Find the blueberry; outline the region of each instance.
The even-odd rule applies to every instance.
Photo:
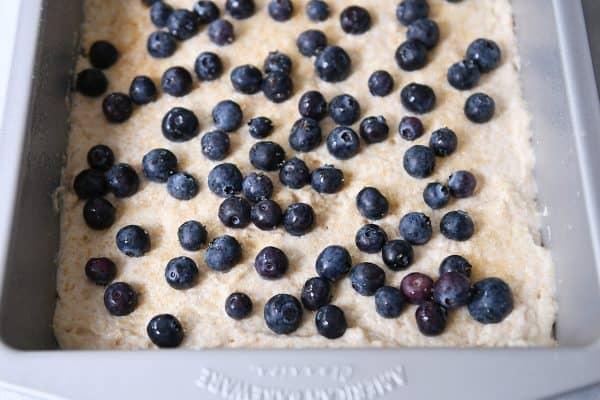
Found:
[[[381,227],[375,224],[367,224],[358,229],[355,238],[355,243],[359,250],[366,253],[375,253],[380,252],[387,241],[387,235]]]
[[[448,180],[448,185],[450,192],[454,198],[466,198],[472,196],[475,190],[477,183],[475,176],[471,172],[462,170],[461,171],[457,171],[451,174]]]
[[[407,39],[417,41],[423,44],[427,49],[431,49],[436,46],[439,41],[440,33],[439,28],[436,22],[427,18],[422,18],[414,21],[408,26],[407,33]]]
[[[283,164],[285,160],[285,151],[279,144],[269,141],[262,141],[254,144],[250,150],[249,157],[251,164],[258,169],[268,171],[274,171],[280,168]]]
[[[398,132],[401,138],[406,140],[413,141],[417,139],[422,136],[424,132],[424,128],[422,122],[418,117],[407,116],[402,118],[399,124],[398,128]]]
[[[439,274],[442,275],[449,272],[457,272],[462,274],[469,278],[471,275],[472,266],[465,258],[459,255],[451,255],[444,258],[439,267]]]
[[[322,119],[326,116],[328,112],[327,103],[324,97],[320,92],[316,91],[309,91],[304,93],[301,97],[299,101],[298,108],[300,115],[307,118],[311,118],[318,121]]]
[[[286,272],[288,270],[289,264],[288,258],[284,252],[276,247],[269,246],[262,249],[256,256],[254,265],[257,272],[262,278],[272,280],[281,278]]]
[[[204,260],[207,266],[213,270],[221,272],[227,272],[241,260],[242,256],[242,249],[238,241],[234,237],[227,235],[223,235],[215,238],[210,242],[206,251],[205,254]]]
[[[181,200],[190,200],[196,196],[199,190],[199,187],[196,179],[191,175],[187,173],[183,172],[179,172],[172,175],[168,178],[167,185],[167,190],[170,195],[176,199]]]
[[[208,235],[205,227],[198,221],[191,220],[187,221],[180,226],[177,233],[179,243],[184,250],[191,251],[196,251],[200,250],[203,245],[206,244]]]
[[[238,19],[244,19],[248,18],[253,15],[255,11],[255,7],[254,0],[227,0],[225,6],[226,9],[233,18]]]
[[[338,192],[342,187],[344,183],[344,175],[341,170],[331,165],[325,165],[325,166],[317,168],[311,173],[311,185],[313,189],[319,193],[332,194]]]
[[[499,278],[492,277],[481,280],[473,285],[473,291],[471,300],[468,306],[469,314],[478,322],[485,324],[499,323],[506,318],[513,308],[513,297],[512,292],[508,284]]]
[[[474,224],[468,213],[458,210],[460,211],[453,211],[449,212],[443,216],[440,222],[440,231],[447,239],[458,241],[465,241],[471,238],[474,232]]]
[[[501,58],[501,51],[498,45],[492,40],[480,38],[471,43],[468,48],[466,54],[466,58],[476,63],[481,72],[485,73],[491,71],[499,65]]]
[[[298,49],[301,54],[308,57],[314,56],[321,53],[325,49],[327,45],[327,37],[322,31],[313,29],[302,32],[298,37],[296,43]]]
[[[231,71],[230,78],[233,88],[237,91],[246,94],[254,94],[261,90],[262,80],[263,80],[261,71],[253,65],[246,64],[241,66],[236,67]]]
[[[324,21],[328,18],[330,13],[328,4],[322,0],[310,0],[306,6],[306,13],[309,19],[314,22],[320,22]]]
[[[81,199],[85,199],[93,197],[100,197],[108,193],[108,187],[103,171],[92,169],[86,169],[79,173],[74,179],[73,188],[77,195]]]
[[[271,180],[268,176],[261,173],[256,173],[252,172],[245,177],[243,181],[242,189],[245,197],[252,202],[256,203],[262,200],[268,199],[272,196],[273,192],[273,185]]]
[[[330,280],[320,277],[314,277],[307,280],[304,285],[301,292],[301,301],[305,308],[309,310],[314,311],[325,305],[330,303],[332,297]]]
[[[301,304],[294,296],[287,294],[277,294],[269,299],[265,305],[264,310],[264,318],[267,325],[275,334],[288,334],[297,330],[301,322],[303,313]]]
[[[428,147],[420,145],[416,145],[411,147],[405,152],[403,160],[403,165],[406,172],[412,177],[421,179],[429,176],[433,173],[435,166],[435,156],[432,150]]]
[[[394,80],[392,76],[389,72],[383,70],[379,70],[371,74],[368,81],[368,86],[370,93],[374,96],[384,97],[390,94],[394,87]]]
[[[303,203],[293,203],[287,207],[283,216],[283,224],[286,231],[293,236],[301,236],[311,231],[315,223],[315,213],[310,205]]]
[[[431,222],[428,216],[419,212],[410,212],[402,217],[399,224],[399,230],[402,237],[408,242],[413,245],[422,245],[428,242],[432,236],[432,229]]]
[[[326,247],[317,258],[315,267],[318,275],[333,282],[341,279],[351,270],[352,264],[352,260],[349,252],[344,247],[336,245]]]
[[[358,101],[353,96],[346,94],[336,96],[332,99],[329,105],[329,115],[337,124],[344,125],[351,125],[359,119],[361,110]]]
[[[371,18],[369,12],[365,8],[358,6],[351,6],[346,8],[341,12],[340,17],[340,24],[343,31],[349,34],[361,34],[366,32],[370,29],[371,25]]]
[[[458,272],[449,272],[441,275],[434,285],[433,292],[433,298],[435,302],[449,309],[453,309],[467,304],[470,298],[470,294],[471,285],[469,279],[465,275]]]
[[[271,230],[276,228],[281,222],[283,217],[281,208],[278,203],[272,200],[262,200],[254,205],[251,209],[250,219],[260,230]]]
[[[88,227],[95,230],[100,230],[107,229],[114,224],[116,211],[114,206],[107,200],[100,197],[88,199],[86,202],[83,209],[83,217]]]
[[[162,132],[164,137],[173,142],[182,142],[190,140],[198,135],[200,128],[198,119],[192,111],[181,107],[175,107],[168,111],[162,121]]]
[[[387,213],[389,209],[389,203],[386,197],[377,189],[373,187],[365,187],[356,195],[356,206],[362,216],[368,219],[375,220],[383,218]]]
[[[135,309],[137,305],[137,294],[129,284],[122,282],[116,282],[107,287],[104,292],[104,305],[110,314],[116,316],[124,316],[132,313]]]
[[[119,198],[129,197],[133,195],[138,191],[139,183],[139,177],[136,171],[128,164],[121,163],[112,166],[106,174],[106,178],[108,185],[115,196]]]
[[[433,90],[429,86],[415,83],[410,83],[401,90],[401,102],[406,109],[417,114],[423,114],[429,112],[435,107],[436,101],[436,96]]]
[[[265,117],[255,117],[248,122],[249,132],[252,137],[258,139],[266,138],[272,133],[273,129],[273,123],[269,118]]]
[[[115,64],[118,58],[118,52],[114,45],[107,41],[101,40],[93,43],[90,48],[89,57],[90,63],[93,67],[101,69],[106,69],[110,67]]]
[[[212,22],[219,18],[220,14],[220,10],[214,2],[209,0],[202,0],[196,2],[193,7],[193,9],[197,16],[199,23],[203,24],[207,24]]]
[[[311,176],[306,163],[302,160],[295,157],[284,163],[279,172],[279,178],[281,183],[286,186],[293,189],[299,189],[306,185],[310,182]]]
[[[458,142],[457,136],[451,129],[447,128],[440,128],[433,132],[430,137],[429,146],[433,151],[436,156],[441,157],[445,157],[450,155],[456,150]]]
[[[406,269],[413,263],[414,257],[414,253],[411,245],[406,241],[398,239],[396,240],[392,240],[386,243],[385,244],[382,249],[382,259],[386,266],[387,266],[394,271],[398,271]]]
[[[76,79],[76,90],[82,94],[89,97],[97,97],[103,94],[108,89],[108,81],[104,73],[98,69],[85,69],[78,73]]]
[[[434,283],[430,277],[421,273],[415,272],[407,275],[402,279],[400,288],[405,298],[412,304],[422,304],[427,301],[431,301]]]
[[[129,89],[129,95],[133,103],[137,105],[142,105],[147,104],[156,100],[158,94],[156,86],[152,80],[152,79],[146,76],[138,76],[133,79]]]
[[[355,291],[361,295],[366,296],[373,296],[377,290],[384,285],[385,279],[385,271],[375,264],[367,262],[363,262],[352,267],[350,274],[350,278],[351,284]]]
[[[388,286],[383,286],[376,291],[375,296],[375,304],[377,313],[384,318],[397,318],[403,311],[406,301],[400,290],[394,287]]]
[[[194,65],[194,70],[197,76],[200,81],[212,81],[218,79],[222,75],[223,71],[223,65],[221,60],[219,56],[212,52],[202,52],[196,59]]]
[[[218,216],[220,220],[226,227],[238,229],[246,227],[250,222],[250,217],[251,207],[249,203],[246,199],[240,197],[232,196],[232,197],[225,198],[219,207],[218,212]]]
[[[133,105],[131,100],[127,94],[116,92],[118,93],[111,93],[104,98],[102,105],[102,110],[107,121],[111,123],[122,123],[128,120],[131,116],[133,112]]]
[[[156,27],[161,28],[165,27],[167,24],[168,17],[173,13],[174,9],[170,6],[162,1],[159,0],[154,3],[150,9],[150,18],[152,22]]]
[[[339,82],[344,80],[349,76],[352,62],[350,57],[345,50],[337,46],[326,46],[317,56],[314,62],[314,67],[319,78],[327,82]]]
[[[412,40],[407,40],[398,47],[395,53],[395,59],[398,66],[405,71],[414,71],[423,68],[427,63],[427,48],[420,42]]]
[[[239,292],[235,292],[228,296],[225,302],[225,311],[230,318],[237,320],[241,320],[248,317],[252,311],[253,305],[252,301],[249,296],[244,293]]]
[[[329,339],[336,339],[344,335],[347,328],[347,322],[343,310],[336,306],[331,304],[328,304],[318,309],[315,318],[316,327],[319,334]]]
[[[388,138],[389,131],[389,127],[385,118],[381,115],[379,116],[371,116],[366,118],[361,121],[360,128],[359,132],[361,137],[369,144],[381,142]]]
[[[450,199],[450,190],[444,185],[438,182],[432,182],[427,185],[423,192],[423,199],[426,204],[431,208],[435,210],[440,209],[446,206]]]
[[[445,308],[431,301],[426,301],[418,307],[415,313],[415,316],[418,328],[423,335],[430,336],[436,336],[442,333],[446,327],[447,317],[447,312]]]
[[[469,120],[475,123],[484,123],[489,121],[493,117],[495,110],[495,101],[489,95],[482,93],[476,93],[467,98],[464,108],[465,114]]]
[[[132,257],[141,257],[150,250],[151,242],[148,232],[141,227],[136,225],[128,225],[119,230],[116,236],[116,245],[121,252],[127,256]]]
[[[212,169],[208,176],[208,187],[212,192],[221,197],[228,197],[234,195],[242,190],[243,177],[239,169],[234,164],[228,163],[224,163],[216,166]]]
[[[156,31],[149,35],[147,42],[147,50],[150,55],[155,58],[167,58],[174,54],[177,47],[176,39],[169,32],[161,31]]]
[[[263,65],[263,69],[266,74],[273,72],[277,72],[290,75],[292,68],[292,62],[289,56],[285,54],[278,51],[269,52],[269,54],[265,59]]]
[[[183,41],[192,37],[199,31],[199,18],[194,12],[184,9],[179,9],[172,12],[168,17],[166,26],[169,32],[177,39]]]
[[[294,10],[293,8],[293,4],[291,0],[271,0],[268,6],[268,10],[269,14],[275,21],[282,22],[286,21],[290,19],[292,15]]]
[[[85,267],[85,274],[89,280],[97,285],[101,285],[103,286],[108,284],[115,278],[117,271],[115,263],[111,260],[107,258],[103,257],[101,258],[91,258],[86,262]]]
[[[242,125],[243,119],[243,113],[241,107],[235,102],[231,100],[225,100],[220,102],[213,108],[212,113],[213,122],[217,128],[229,132],[236,130]]]
[[[313,150],[321,144],[322,140],[322,134],[321,129],[317,120],[307,117],[299,119],[293,124],[290,135],[288,140],[291,147],[295,150],[301,152],[308,152]]]
[[[177,67],[172,67],[166,70],[161,79],[161,83],[163,91],[168,94],[175,97],[181,97],[186,95],[191,92],[193,84],[192,75],[183,67],[175,66]]]
[[[176,172],[178,161],[175,155],[170,150],[160,148],[158,149],[153,149],[144,156],[142,160],[142,172],[145,177],[151,181],[156,182],[163,183],[167,182],[168,178]]]
[[[203,135],[201,139],[201,147],[203,155],[210,160],[215,161],[223,160],[229,153],[230,149],[230,140],[228,134],[221,130],[213,130],[215,131],[208,132]]]
[[[400,22],[404,25],[408,25],[418,19],[425,18],[429,15],[429,6],[427,0],[404,0],[399,3],[396,10],[396,16],[399,22]]]
[[[208,35],[210,40],[217,45],[222,46],[232,43],[235,39],[234,27],[228,20],[224,19],[218,19],[210,23],[208,30]]]
[[[359,152],[360,146],[359,138],[355,131],[348,127],[335,127],[330,133],[327,138],[327,148],[331,155],[338,159],[345,160],[353,157]]]
[[[188,288],[194,287],[198,280],[199,272],[195,262],[188,257],[182,256],[183,257],[172,258],[167,264],[165,271],[165,278],[168,284],[173,288],[179,290],[190,289]]]
[[[459,90],[466,90],[471,89],[478,84],[480,77],[480,72],[478,67],[472,60],[462,60],[464,61],[457,62],[450,66],[447,72],[447,80],[451,86]]]
[[[177,318],[170,314],[160,314],[155,316],[149,321],[146,329],[149,339],[157,346],[161,348],[174,348],[179,346],[183,340],[184,336],[184,330]]]
[[[289,99],[293,93],[293,82],[289,75],[282,72],[271,72],[266,75],[262,83],[262,90],[267,99],[275,103],[280,103]]]

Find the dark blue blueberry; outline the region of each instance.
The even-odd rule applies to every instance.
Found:
[[[444,185],[438,182],[433,182],[428,184],[425,188],[423,192],[423,200],[430,208],[435,209],[440,209],[446,206],[450,199],[450,190]]]
[[[387,266],[394,271],[398,271],[406,269],[413,263],[414,257],[414,253],[411,245],[406,241],[398,239],[396,240],[391,240],[384,245],[382,249],[382,259],[386,266]]]
[[[239,292],[235,292],[228,296],[225,302],[225,311],[230,318],[237,320],[241,320],[247,317],[251,314],[253,306],[252,301],[249,296],[244,293]]]
[[[311,185],[313,189],[319,193],[332,194],[338,192],[342,187],[344,183],[344,175],[341,170],[331,165],[325,165],[325,166],[317,168],[311,172]]]
[[[208,234],[205,227],[198,221],[191,220],[187,221],[180,226],[177,233],[179,242],[181,246],[184,250],[191,251],[198,251],[207,241]]]
[[[311,176],[306,163],[302,160],[295,157],[284,163],[279,172],[279,178],[282,184],[293,189],[299,189],[310,183]]]
[[[361,108],[359,103],[354,97],[348,94],[343,94],[334,97],[329,104],[329,115],[337,124],[349,126],[357,122],[360,117]]]
[[[250,222],[251,205],[246,199],[236,196],[225,198],[219,207],[218,212],[219,220],[227,227],[237,229],[245,228]]]
[[[288,74],[281,72],[271,72],[267,73],[262,83],[262,90],[265,96],[274,103],[280,103],[289,99],[293,93],[293,82]]]
[[[330,13],[328,4],[322,0],[310,0],[306,6],[306,13],[309,19],[314,22],[320,22],[324,21],[328,18]]]
[[[495,111],[495,102],[493,98],[483,93],[476,93],[467,98],[464,109],[465,114],[469,120],[475,123],[485,123],[492,119]]]
[[[118,93],[111,93],[104,98],[102,105],[102,110],[107,121],[111,123],[122,123],[128,120],[131,116],[133,112],[133,105],[131,100],[127,94],[116,92]]]
[[[272,51],[274,52],[269,52],[268,56],[264,59],[263,69],[266,74],[273,72],[278,72],[286,74],[290,74],[292,69],[292,62],[289,56],[285,54],[278,51]]]
[[[399,22],[400,22],[404,25],[409,25],[414,21],[422,18],[426,18],[429,13],[429,6],[427,0],[404,0],[399,3],[396,10],[396,16]]]
[[[220,102],[213,108],[212,113],[213,122],[217,128],[229,132],[236,130],[242,125],[243,119],[243,113],[241,107],[235,102],[231,100],[225,100]]]
[[[293,4],[291,0],[271,0],[268,6],[268,10],[269,14],[275,21],[282,22],[289,20],[292,16],[294,9]]]
[[[149,321],[146,329],[148,337],[153,343],[155,345],[161,348],[174,348],[179,346],[183,340],[184,336],[184,331],[181,324],[177,318],[170,314],[160,314],[155,316]]]
[[[255,7],[254,0],[227,0],[225,6],[226,9],[233,18],[238,19],[244,19],[248,18],[253,15],[255,11]]]
[[[253,94],[260,91],[263,79],[261,71],[253,65],[246,64],[241,66],[236,67],[231,71],[230,78],[232,85],[236,91],[246,94]]]
[[[361,295],[366,296],[373,296],[377,290],[384,285],[385,279],[385,271],[375,264],[367,262],[363,262],[352,267],[350,274],[350,278],[351,284],[355,291]]]
[[[422,245],[428,242],[432,236],[432,229],[431,222],[428,216],[419,212],[410,212],[403,216],[400,221],[399,226],[400,235],[408,242],[413,245]]]
[[[470,298],[471,292],[471,287],[470,280],[465,275],[458,272],[449,272],[440,276],[434,285],[433,292],[433,298],[435,302],[449,309],[453,309],[467,304]]]
[[[218,19],[220,15],[220,11],[216,4],[212,1],[208,0],[203,0],[195,2],[193,9],[197,16],[199,23],[203,24],[207,24],[212,22]]]
[[[423,68],[427,63],[427,48],[422,43],[412,40],[407,40],[398,47],[395,53],[395,58],[398,66],[405,71],[414,71]]]
[[[199,190],[199,187],[196,179],[191,175],[187,173],[183,172],[179,172],[172,175],[168,178],[167,185],[167,190],[170,195],[176,199],[181,200],[190,200],[196,196]]]
[[[83,209],[83,217],[88,227],[95,230],[103,230],[112,226],[115,220],[116,209],[109,201],[100,197],[88,199],[86,202]]]
[[[417,41],[423,44],[427,49],[431,49],[436,46],[439,41],[440,33],[439,28],[436,22],[430,19],[426,18],[422,18],[414,21],[408,26],[407,33],[407,39]]]
[[[406,304],[406,300],[400,290],[394,287],[388,286],[383,286],[376,291],[375,296],[375,305],[377,313],[384,318],[397,318],[402,312]]]
[[[128,164],[121,163],[113,165],[107,172],[106,177],[108,185],[115,196],[119,198],[129,197],[135,194],[139,187],[139,177],[136,171]]]
[[[254,205],[251,209],[250,219],[260,230],[271,230],[280,225],[283,217],[283,213],[279,204],[272,200],[262,200]]]
[[[188,257],[182,256],[180,257],[174,258],[169,261],[165,269],[165,278],[168,284],[173,288],[179,290],[189,289],[195,285],[198,280],[199,272],[195,262]]]
[[[474,284],[471,301],[468,305],[468,309],[471,316],[477,321],[484,324],[498,323],[506,318],[513,308],[513,299],[512,292],[508,284],[499,278],[492,277],[484,279]]]
[[[421,304],[427,301],[431,301],[434,283],[430,277],[424,274],[416,272],[412,272],[404,277],[401,282],[400,288],[405,298],[412,304]]]
[[[205,254],[204,260],[207,266],[213,270],[221,272],[227,272],[241,260],[242,256],[242,249],[238,241],[234,237],[227,235],[223,235],[215,238],[210,242],[206,251]]]
[[[219,78],[223,72],[223,65],[221,60],[219,56],[212,52],[203,52],[196,58],[194,66],[194,70],[197,76],[200,81],[211,81]]]
[[[468,213],[458,210],[460,211],[452,211],[445,214],[440,221],[440,231],[447,239],[458,241],[465,241],[471,238],[474,232],[474,224]]]
[[[173,13],[174,9],[170,6],[162,1],[159,0],[154,3],[150,9],[150,18],[152,22],[156,27],[161,28],[165,27],[167,24],[168,17]]]
[[[275,334],[288,334],[297,330],[301,322],[303,313],[300,301],[292,295],[286,294],[277,294],[269,299],[265,305],[264,310],[264,318],[267,325]]]
[[[317,120],[307,117],[299,119],[293,124],[290,135],[288,140],[291,147],[295,150],[301,152],[308,152],[313,150],[321,144],[322,140],[322,132]]]
[[[158,94],[156,86],[152,80],[152,79],[146,76],[136,76],[132,81],[129,90],[129,95],[133,103],[137,105],[142,105],[147,104],[156,100]]]
[[[82,94],[89,97],[97,97],[103,94],[108,89],[108,81],[104,73],[98,69],[85,69],[77,74],[76,83],[76,90]]]
[[[423,335],[430,336],[436,336],[441,334],[445,330],[447,319],[447,312],[445,308],[432,301],[426,301],[418,307],[415,313],[415,317],[418,328]]]
[[[161,31],[156,31],[149,35],[147,42],[147,50],[150,55],[155,58],[167,58],[174,54],[177,47],[176,39],[169,32]]]
[[[119,230],[116,236],[116,245],[121,252],[127,256],[132,257],[141,257],[150,250],[151,242],[148,232],[141,227],[136,225],[128,225]]]
[[[433,173],[435,166],[435,156],[432,150],[428,147],[420,145],[416,145],[411,147],[405,152],[403,160],[403,165],[406,172],[412,177],[421,179],[429,176]]]
[[[198,135],[200,127],[198,118],[196,116],[192,111],[181,107],[175,107],[168,111],[162,121],[162,126],[161,126],[164,137],[173,142],[182,142],[190,140]]]
[[[313,209],[310,205],[303,203],[293,203],[287,207],[283,216],[283,224],[286,231],[293,236],[301,236],[310,232],[314,226],[316,217]]]
[[[344,335],[347,328],[347,322],[343,310],[336,306],[331,304],[328,304],[318,309],[315,318],[315,324],[319,334],[329,339],[336,339]]]
[[[224,163],[216,166],[212,169],[208,176],[208,187],[212,192],[221,197],[228,197],[234,195],[242,191],[243,177],[239,169],[234,164],[228,163]]]
[[[266,175],[262,173],[256,173],[252,172],[244,178],[242,187],[244,196],[249,200],[254,203],[267,199],[271,198],[273,191],[273,185],[271,179]]]
[[[274,171],[280,168],[283,164],[285,160],[285,151],[279,144],[269,141],[262,141],[254,144],[250,150],[249,155],[250,162],[255,168],[266,171]]]
[[[358,6],[351,6],[346,8],[341,12],[340,17],[340,24],[343,31],[349,34],[361,34],[366,32],[370,29],[371,25],[371,18],[369,12],[365,8]]]
[[[360,146],[360,141],[358,136],[355,131],[348,127],[337,127],[332,130],[327,139],[327,148],[331,155],[338,159],[345,160],[353,157],[359,152]]]
[[[80,172],[74,179],[73,188],[79,198],[84,199],[95,197],[100,197],[108,193],[109,188],[108,186],[103,172],[95,169],[87,169]]]
[[[222,160],[229,154],[230,148],[230,140],[228,134],[221,130],[213,130],[215,131],[208,132],[203,135],[201,139],[201,146],[202,152],[209,160],[216,161]]]
[[[248,122],[249,132],[252,137],[258,139],[266,138],[272,133],[273,129],[273,123],[269,118],[265,117],[255,117]]]
[[[413,141],[417,139],[422,136],[424,132],[424,128],[422,122],[418,117],[407,116],[402,118],[399,124],[398,128],[398,132],[401,138],[406,140]]]
[[[326,46],[317,56],[314,62],[314,67],[319,78],[327,82],[339,82],[345,80],[349,75],[351,71],[351,66],[352,62],[350,57],[345,50],[337,46]]]
[[[373,187],[365,187],[356,195],[356,206],[361,215],[368,219],[375,220],[381,219],[388,213],[389,207],[389,203],[385,196],[377,189]]]
[[[90,63],[93,67],[101,69],[105,69],[111,67],[117,61],[118,57],[118,52],[114,45],[107,41],[101,40],[93,43],[90,48],[89,57]]]
[[[301,301],[305,308],[309,310],[314,311],[325,305],[330,303],[332,297],[330,281],[321,277],[313,277],[306,281],[301,292]]]
[[[144,156],[142,160],[142,172],[145,177],[151,181],[156,182],[163,183],[167,182],[168,178],[176,172],[178,161],[175,155],[170,150],[160,148],[158,149],[153,149]]]
[[[218,19],[210,23],[208,30],[208,35],[210,40],[217,45],[222,46],[232,43],[235,39],[234,27],[228,20],[224,19]]]
[[[457,272],[461,273],[467,277],[471,276],[472,265],[463,257],[459,255],[451,255],[444,258],[439,267],[439,274],[442,275],[449,272]]]
[[[104,305],[110,314],[116,316],[124,316],[133,312],[137,305],[137,294],[129,284],[122,282],[116,282],[107,287],[104,292]]]
[[[436,101],[436,96],[433,90],[429,86],[415,83],[410,83],[401,90],[401,102],[406,109],[417,114],[423,114],[429,112],[435,107]]]
[[[281,278],[286,272],[288,270],[289,264],[288,258],[284,252],[276,247],[269,246],[262,249],[256,256],[254,265],[257,272],[262,278],[272,280]]]
[[[475,190],[477,183],[475,176],[471,172],[462,170],[461,171],[457,171],[451,174],[448,180],[448,185],[450,192],[454,198],[466,198],[472,196]]]
[[[169,32],[177,39],[182,41],[191,38],[198,32],[200,23],[197,14],[191,11],[184,9],[179,9],[172,12],[168,17],[166,26]]]
[[[320,92],[316,91],[309,91],[304,93],[301,97],[299,101],[298,108],[300,115],[307,118],[311,118],[318,121],[322,119],[326,116],[328,112],[327,103],[324,97]]]
[[[317,274],[321,277],[334,282],[346,276],[351,269],[352,265],[352,260],[349,252],[344,247],[336,245],[332,245],[325,248],[319,255],[315,265]]]
[[[433,132],[431,135],[429,143],[430,148],[432,149],[435,155],[441,157],[445,157],[450,155],[456,150],[458,142],[457,136],[451,129],[447,128],[440,128]]]
[[[375,224],[367,224],[358,229],[355,238],[355,243],[360,251],[371,254],[380,252],[387,241],[387,235],[381,227]]]
[[[193,84],[192,75],[183,67],[175,66],[177,67],[172,67],[166,70],[161,79],[161,83],[163,91],[168,94],[175,97],[181,97],[186,95],[191,92]]]
[[[327,45],[327,37],[322,31],[313,29],[302,32],[298,37],[296,43],[298,49],[302,55],[309,57],[319,54]]]
[[[450,66],[447,72],[447,79],[450,85],[459,90],[466,90],[471,89],[478,84],[480,77],[480,72],[478,66],[471,60],[463,60]]]
[[[372,95],[375,96],[385,97],[391,93],[394,87],[394,79],[390,73],[386,71],[382,70],[378,70],[373,73],[369,78],[368,83],[369,90]]]
[[[103,257],[101,258],[91,258],[86,262],[85,267],[85,273],[88,279],[97,285],[101,285],[103,286],[108,284],[115,278],[117,271],[115,263],[111,260],[107,258]]]
[[[371,116],[366,118],[361,121],[360,128],[359,132],[361,137],[369,144],[381,142],[388,138],[389,131],[389,127],[385,118],[381,115],[379,116]]]
[[[501,51],[498,45],[492,40],[480,38],[471,43],[468,48],[466,54],[466,58],[475,62],[478,66],[481,72],[485,73],[491,71],[499,65],[501,58]]]

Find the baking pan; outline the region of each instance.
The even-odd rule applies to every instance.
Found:
[[[307,349],[302,350],[104,351],[59,351],[53,338],[51,323],[55,302],[55,257],[58,247],[58,219],[51,196],[58,185],[68,133],[68,108],[66,100],[82,14],[80,0],[22,0],[5,112],[2,117],[0,235],[0,379],[33,390],[72,399],[131,398],[157,398],[240,399],[320,399],[335,400],[429,398],[455,393],[464,398],[539,398],[600,381],[600,297],[598,267],[600,263],[599,208],[600,160],[594,156],[600,148],[600,111],[580,1],[570,0],[513,0],[524,90],[533,119],[536,169],[544,244],[550,248],[556,266],[559,310],[556,333],[559,345],[553,348],[495,349],[432,349],[416,348],[339,350]]]

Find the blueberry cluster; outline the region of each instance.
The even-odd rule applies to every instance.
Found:
[[[440,35],[439,27],[436,22],[428,18],[429,12],[429,6],[427,0],[404,0],[397,6],[396,15],[399,22],[407,27],[406,36],[407,40],[398,47],[395,54],[395,58],[398,65],[402,70],[409,71],[413,71],[421,69],[427,64],[428,58],[427,52],[435,47],[439,41]]]

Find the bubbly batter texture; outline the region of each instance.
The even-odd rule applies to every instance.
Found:
[[[429,65],[416,72],[401,71],[394,61],[395,48],[405,40],[405,28],[395,18],[396,1],[356,0],[350,3],[368,8],[374,24],[364,35],[347,35],[340,29],[339,14],[350,2],[330,1],[331,17],[321,24],[309,21],[304,12],[306,0],[295,1],[294,17],[285,23],[274,22],[267,13],[267,0],[257,0],[257,14],[238,22],[224,13],[224,0],[217,1],[223,15],[235,25],[236,39],[230,46],[219,47],[210,42],[205,27],[192,39],[180,43],[173,57],[153,60],[146,51],[146,38],[155,29],[141,0],[86,0],[82,45],[86,50],[95,40],[110,40],[121,52],[117,64],[105,71],[110,83],[108,92],[127,92],[133,77],[148,74],[158,85],[163,71],[178,64],[192,71],[195,58],[202,51],[214,51],[224,60],[225,72],[216,82],[196,82],[193,92],[180,99],[161,94],[156,102],[136,108],[130,120],[123,124],[108,124],[101,113],[102,98],[91,99],[74,92],[72,100],[71,131],[61,193],[61,246],[58,261],[58,300],[53,327],[62,349],[134,349],[154,347],[146,335],[146,323],[157,313],[171,313],[181,321],[186,333],[182,348],[233,347],[274,348],[400,346],[500,346],[553,345],[551,333],[556,311],[553,266],[549,252],[540,245],[533,173],[534,160],[529,117],[519,84],[519,62],[509,0],[466,0],[458,3],[430,0],[430,17],[440,25],[441,41],[429,54]],[[426,337],[418,331],[414,318],[415,306],[408,306],[398,319],[384,319],[375,312],[374,298],[357,295],[346,278],[334,285],[333,302],[344,310],[349,325],[345,335],[335,341],[324,338],[316,332],[313,312],[305,311],[301,327],[291,335],[274,335],[265,324],[262,310],[267,299],[280,292],[299,296],[305,280],[316,275],[314,263],[322,248],[332,244],[344,245],[352,254],[353,262],[372,261],[386,269],[386,284],[397,287],[404,275],[418,270],[435,278],[440,261],[449,254],[463,254],[473,265],[472,281],[492,276],[503,278],[513,289],[515,308],[501,324],[483,325],[471,319],[465,306],[450,313],[447,330],[439,337]],[[275,185],[274,198],[283,208],[296,201],[311,203],[318,217],[313,232],[296,239],[282,229],[264,232],[251,225],[243,230],[226,229],[216,216],[221,199],[208,190],[207,175],[216,164],[201,155],[200,136],[186,143],[171,143],[161,134],[161,119],[174,105],[189,108],[200,118],[201,134],[213,128],[210,113],[216,103],[229,98],[242,105],[245,120],[262,115],[272,119],[276,129],[270,139],[284,146],[288,157],[299,156],[311,169],[331,163],[345,172],[344,189],[333,195],[320,195],[309,186],[294,191],[281,185],[276,173],[268,173]],[[291,126],[298,117],[297,102],[302,93],[313,88],[322,92],[328,100],[341,93],[349,93],[359,100],[363,117],[383,114],[390,125],[390,137],[383,143],[367,145],[362,141],[360,154],[344,162],[331,157],[324,144],[310,153],[296,155],[287,142]],[[380,254],[362,254],[354,244],[355,231],[367,222],[355,207],[355,195],[365,186],[376,186],[390,201],[390,214],[377,223],[385,229],[390,239],[399,237],[398,222],[409,211],[422,211],[431,217],[435,235],[425,246],[415,246],[415,262],[407,271],[392,272],[383,265]],[[92,231],[82,219],[82,202],[71,188],[75,175],[87,167],[86,154],[91,146],[102,143],[112,147],[117,161],[131,164],[139,173],[141,182],[139,192],[128,199],[107,198],[117,207],[116,223],[108,230]],[[261,65],[269,51],[279,50],[293,58],[294,97],[281,104],[270,103],[261,93],[250,96],[234,92],[228,76],[233,67],[244,64]],[[191,218],[206,225],[210,239],[226,233],[237,238],[243,246],[243,261],[228,273],[214,272],[203,264],[204,250],[186,253],[178,243],[177,228]],[[344,82],[332,84],[321,81],[314,72],[312,59],[301,56],[294,43],[299,33],[309,28],[324,30],[331,44],[341,45],[353,60],[352,74]],[[500,67],[482,77],[477,89],[461,93],[447,84],[446,71],[451,64],[462,59],[469,43],[482,36],[498,42],[504,55]],[[133,313],[122,318],[109,315],[103,304],[103,288],[87,281],[83,267],[89,257],[109,257],[118,265],[117,281],[129,282],[139,293],[139,305]],[[143,154],[160,147],[169,149],[178,157],[180,170],[193,174],[199,181],[200,193],[190,201],[178,201],[168,194],[165,185],[149,182],[140,172]],[[438,158],[434,175],[422,181],[409,177],[402,167],[402,155],[412,144],[427,144],[431,131],[446,126],[455,131],[460,144],[451,157]],[[399,101],[400,88],[411,82],[428,84],[437,92],[437,108],[421,117],[427,133],[413,143],[401,139],[395,130],[401,117],[408,114]],[[452,201],[446,208],[434,212],[423,202],[422,193],[428,181],[444,182],[454,170],[472,170],[479,182],[474,197]],[[197,261],[201,278],[194,288],[184,291],[173,290],[165,281],[164,269],[169,259],[185,254]],[[282,249],[290,259],[290,268],[282,279],[266,282],[253,268],[255,254],[268,244]],[[152,250],[141,258],[130,258],[120,253],[115,244],[116,231],[128,224],[142,225],[151,235]],[[453,208],[468,211],[476,224],[474,237],[464,243],[447,240],[439,231],[439,219]],[[489,123],[478,125],[467,121],[462,109],[467,96],[476,91],[486,92],[496,100],[496,114]],[[233,150],[225,162],[235,163],[245,175],[253,170],[247,154],[255,141],[244,126],[230,135]],[[248,319],[236,322],[224,313],[224,300],[233,291],[244,291],[254,300],[254,311]],[[371,96],[366,85],[369,75],[380,68],[391,72],[397,82],[393,93],[385,98]],[[174,8],[192,8],[193,0],[168,0]],[[335,125],[328,117],[321,122],[324,138]],[[89,66],[86,57],[78,58],[77,72]]]

